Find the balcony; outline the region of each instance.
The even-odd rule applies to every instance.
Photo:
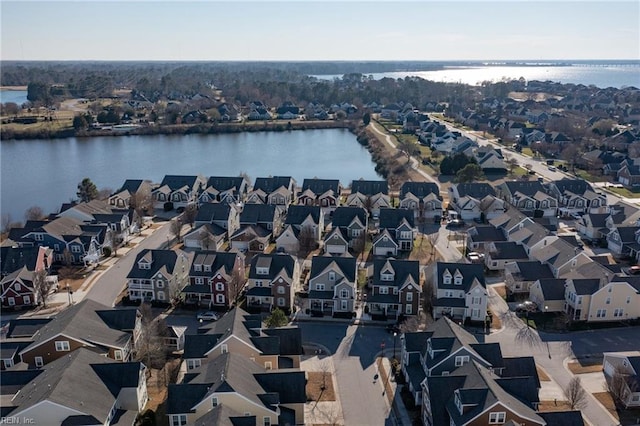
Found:
[[[149,283],[135,283],[129,280],[128,285],[128,289],[133,290],[153,290],[153,285]]]

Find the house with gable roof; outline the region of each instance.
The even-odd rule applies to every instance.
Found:
[[[609,278],[600,279],[596,278],[586,279],[568,279],[565,291],[565,311],[572,320],[577,321],[598,322],[631,320],[640,318],[640,278],[635,276],[613,276]]]
[[[162,181],[157,188],[153,189],[152,196],[155,202],[154,208],[163,210],[165,203],[169,202],[173,203],[173,208],[185,207],[189,204],[195,203],[201,190],[206,187],[206,180],[203,176],[191,175],[165,175]]]
[[[225,230],[228,237],[240,228],[240,215],[238,210],[233,204],[221,203],[207,203],[200,206],[200,207],[194,221],[194,227],[196,228],[202,225],[207,224],[214,225]],[[219,233],[216,228],[212,229],[214,235],[218,235]]]
[[[420,266],[418,261],[387,259],[375,259],[373,263],[373,274],[371,284],[371,293],[368,297],[367,304],[371,315],[383,316],[387,319],[398,319],[402,316],[418,315],[420,308],[420,303],[422,291]]]
[[[39,328],[32,337],[32,342],[19,352],[20,359],[31,368],[38,368],[67,355],[72,352],[84,347],[114,360],[124,362],[128,361],[135,346],[135,340],[133,334],[138,316],[136,309],[112,309],[90,299],[85,299],[63,311],[52,320]]]
[[[529,300],[533,301],[539,308],[543,312],[564,312],[564,307],[566,303],[565,298],[565,288],[566,280],[563,278],[540,278],[531,285],[529,292]]]
[[[607,209],[607,200],[605,195],[596,192],[588,182],[582,179],[563,179],[549,182],[549,193],[553,195],[559,202],[559,214],[584,213],[605,213]]]
[[[234,273],[238,276],[244,276],[245,257],[241,253],[233,252],[221,252],[204,250],[194,252],[188,275],[188,284],[182,290],[186,304],[194,304],[211,308],[227,309],[231,307],[243,289],[234,280]]]
[[[408,209],[413,211],[416,219],[432,219],[442,217],[442,199],[439,188],[435,183],[429,182],[413,182],[407,181],[401,186],[399,198],[400,202],[399,207],[403,209]]]
[[[205,203],[220,202],[234,204],[242,203],[247,195],[249,183],[247,179],[243,176],[230,177],[228,176],[212,176],[208,178],[207,182],[198,195],[198,201],[200,204]]]
[[[377,219],[381,208],[391,208],[388,184],[386,180],[378,181],[360,179],[352,181],[350,189],[350,193],[347,197],[345,205],[351,207],[358,207],[367,209],[373,218]]]
[[[414,222],[414,214],[412,211],[403,209],[380,209],[380,215],[379,228],[381,232],[373,241],[373,254],[377,256],[396,256],[398,251],[411,251],[413,248],[413,243],[416,233]]]
[[[247,197],[247,203],[270,204],[286,207],[295,201],[295,192],[296,182],[291,176],[275,176],[273,177],[262,177],[256,178],[254,185]]]
[[[40,301],[40,294],[34,283],[34,276],[37,272],[46,271],[45,280],[51,283],[51,290],[55,291],[58,287],[58,276],[49,273],[50,267],[53,262],[53,251],[47,247],[6,247],[0,247],[0,301],[3,309],[10,308],[16,309],[38,305]]]
[[[505,241],[503,242],[497,241],[489,243],[485,246],[485,265],[488,270],[495,271],[500,271],[504,270],[506,265],[512,262],[523,261],[528,260],[528,256],[526,251],[523,246],[511,241]]]
[[[313,256],[309,279],[309,296],[308,301],[311,311],[333,316],[342,315],[349,315],[354,313],[357,293],[357,287],[356,283],[357,275],[356,259],[352,257]]]
[[[532,216],[536,210],[540,210],[543,217],[554,217],[557,215],[558,201],[552,196],[547,193],[541,183],[537,181],[506,181],[498,186],[498,196],[502,198],[519,210]]]
[[[357,239],[365,239],[368,227],[368,213],[364,208],[339,206],[333,213],[331,220],[331,231],[328,232],[324,240],[324,253],[341,255],[347,253]]]
[[[316,205],[322,207],[324,213],[329,214],[335,210],[340,203],[340,196],[342,189],[340,182],[336,179],[322,179],[314,178],[312,179],[304,179],[301,191],[298,195],[298,204],[303,205]]]
[[[87,348],[83,347],[49,363],[39,370],[2,372],[0,378],[5,386],[11,382],[11,406],[3,413],[4,419],[28,419],[35,424],[57,424],[64,425],[133,424],[139,414],[144,408],[148,400],[146,384],[146,367],[141,362],[115,362]]]
[[[426,278],[432,280],[434,290],[433,313],[434,320],[445,316],[458,320],[485,321],[487,310],[487,292],[484,275],[484,266],[479,264],[451,263],[438,262],[427,268],[432,270],[426,273],[432,276]]]
[[[555,277],[548,265],[536,260],[523,260],[506,263],[504,271],[506,289],[510,294],[517,293],[525,294],[529,292],[531,287],[538,279],[551,279]]]
[[[294,256],[283,254],[261,254],[253,257],[250,267],[246,293],[248,309],[258,309],[270,312],[275,306],[290,313],[294,305],[294,295],[300,284],[300,268]]]
[[[189,232],[182,238],[185,249],[214,250],[221,250],[228,237],[227,230],[215,224],[206,223],[200,225]]]
[[[630,351],[628,352],[605,352],[603,362],[603,371],[606,381],[613,389],[617,389],[617,392],[622,400],[622,404],[626,409],[640,406],[640,351]]]
[[[458,217],[464,220],[478,219],[484,217],[487,221],[504,213],[506,207],[504,201],[497,197],[494,188],[486,183],[482,183],[474,182],[451,185],[449,188],[449,206],[448,217]]]
[[[133,195],[146,193],[151,194],[152,188],[151,182],[147,180],[137,179],[127,179],[120,188],[111,195],[108,199],[108,203],[112,208],[125,209],[130,207],[130,200]]]
[[[127,292],[130,300],[151,301],[170,302],[179,297],[182,290],[187,284],[191,255],[181,251],[143,249],[137,256],[127,276]]]
[[[315,247],[320,243],[324,229],[324,214],[321,206],[299,205],[293,205],[288,208],[284,225],[285,229],[276,240],[276,247],[283,250],[288,253],[298,253],[301,247]],[[300,241],[304,239],[307,241]]]

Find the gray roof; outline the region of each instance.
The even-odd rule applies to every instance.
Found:
[[[507,241],[505,236],[501,229],[496,228],[491,225],[480,225],[474,227],[470,229],[468,234],[471,241],[474,242],[482,242],[503,241]]]
[[[372,196],[380,193],[384,194],[388,194],[389,192],[388,184],[386,180],[354,180],[351,184],[351,194],[360,193],[367,196]]]
[[[599,289],[600,283],[600,279],[573,279],[572,281],[577,295],[590,295]]]
[[[158,273],[161,269],[165,268],[167,273],[172,275],[178,259],[178,252],[171,250],[157,250],[143,249],[137,256],[126,278],[129,279],[149,279]],[[143,269],[139,268],[139,262],[144,258],[151,261],[150,269]]]
[[[491,251],[491,259],[495,260],[514,259],[528,259],[528,256],[522,245],[518,244],[514,242],[494,242],[495,251]]]
[[[288,176],[275,176],[266,178],[262,177],[256,178],[253,190],[257,190],[259,189],[263,191],[267,194],[269,194],[274,191],[281,187],[288,189],[292,189],[295,183],[292,177]]]
[[[160,182],[160,187],[166,185],[172,190],[177,190],[185,186],[189,187],[190,190],[198,190],[195,186],[198,181],[198,176],[178,175],[165,175],[161,183]]]
[[[228,220],[231,210],[231,206],[226,203],[205,203],[200,206],[197,214],[195,220],[197,222],[210,223],[214,221],[224,221]]]
[[[410,276],[416,284],[420,287],[420,266],[418,261],[388,259],[375,259],[373,263],[373,285],[393,286],[401,288]],[[386,267],[390,267],[394,275],[394,281],[381,281],[381,272],[384,271]],[[397,303],[398,295],[390,295],[395,297]]]
[[[517,261],[516,264],[520,272],[519,274],[522,281],[534,281],[541,278],[544,279],[551,278],[555,277],[553,273],[550,269],[548,265],[543,263],[539,261]]]
[[[379,229],[395,229],[399,227],[403,219],[406,219],[410,227],[414,228],[414,222],[415,216],[413,210],[403,209],[399,209],[381,208],[379,214]]]
[[[437,195],[439,199],[443,199],[440,196],[440,191],[438,187],[435,183],[429,182],[415,182],[407,181],[401,186],[400,191],[400,199],[402,199],[409,193],[421,198],[425,197],[431,193]]]
[[[356,216],[357,217],[364,226],[367,222],[367,213],[365,209],[357,207],[350,207],[340,206],[335,209],[332,215],[332,227],[345,227],[349,226]]]
[[[314,256],[312,259],[312,263],[310,277],[312,279],[324,271],[331,263],[335,263],[345,278],[351,282],[355,282],[356,276],[356,259],[352,257],[340,257],[318,256]]]
[[[589,214],[585,215],[589,217],[592,227],[597,228],[604,228],[606,225],[606,220],[610,215],[607,213],[600,214],[596,214],[591,213]]]
[[[110,321],[105,322],[99,312],[111,309],[91,299],[85,299],[80,302],[59,313],[54,319],[42,327],[33,337],[33,343],[23,350],[21,354],[34,348],[60,334],[88,342],[95,345],[122,348],[131,340],[131,334],[117,329],[110,328]]]
[[[206,353],[216,346],[220,341],[222,334],[185,334],[183,359],[204,358]]]
[[[533,377],[539,389],[541,386],[534,358],[525,356],[523,357],[519,357],[503,358],[503,369],[501,377],[506,378],[529,377]]]
[[[212,176],[208,178],[206,187],[212,187],[219,191],[227,191],[231,189],[235,189],[235,191],[239,191],[242,186],[244,182],[246,182],[245,178],[241,176],[232,177],[222,176]]]
[[[479,199],[483,198],[487,195],[496,195],[494,188],[490,185],[486,183],[481,183],[475,182],[473,183],[460,183],[455,185],[456,188],[460,197],[470,196],[470,197]]]
[[[312,179],[304,179],[302,187],[302,192],[306,191],[307,189],[311,190],[314,194],[319,195],[331,190],[338,196],[340,192],[340,184],[339,180],[335,179],[322,179],[314,178]]]
[[[200,250],[195,252],[191,265],[189,276],[200,276],[209,277],[213,276],[222,268],[224,269],[224,273],[229,274],[232,272],[239,254],[234,252],[228,252],[206,251]],[[200,271],[195,271],[195,265],[200,265],[202,266]],[[205,266],[210,267],[210,271],[204,271]]]
[[[277,214],[277,210],[275,205],[265,204],[245,204],[241,213],[240,214],[240,224],[256,224],[273,222],[276,218]]]
[[[137,192],[144,181],[141,179],[127,179],[118,191],[114,192],[117,193],[127,190],[130,194],[136,193]]]
[[[268,336],[278,337],[279,341],[279,349],[278,354],[283,355],[303,355],[302,338],[302,330],[298,326],[294,327],[265,328],[261,331]]]
[[[7,334],[7,337],[12,338],[28,337],[32,337],[38,330],[51,321],[51,318],[18,318],[10,320],[9,327]]]
[[[562,194],[566,191],[570,192],[577,195],[582,195],[588,190],[593,191],[593,187],[586,181],[582,179],[562,179],[551,182],[558,190]]]
[[[284,269],[286,275],[292,279],[296,260],[291,255],[283,254],[259,254],[254,256],[251,262],[249,277],[251,279],[273,279]],[[268,267],[268,275],[257,275],[257,267]]]
[[[542,293],[545,301],[564,300],[565,287],[566,279],[543,278],[539,280]]]
[[[529,197],[533,197],[536,193],[541,192],[545,193],[545,189],[541,183],[537,181],[508,181],[504,182],[504,185],[508,190],[511,195],[516,194],[514,193],[519,192]]]
[[[310,215],[314,223],[319,224],[321,211],[321,207],[319,206],[293,205],[288,208],[285,224],[297,225],[301,225],[304,220]]]
[[[26,247],[16,247],[4,246],[0,248],[0,276],[2,277],[26,266],[28,270],[32,271],[35,269],[39,248],[38,246]]]
[[[122,388],[134,388],[138,386],[139,372],[142,366],[139,362],[126,363],[114,362],[85,348],[80,348],[44,366],[42,374],[38,375],[15,396],[13,401],[17,406],[13,413],[17,414],[45,400],[71,408],[87,415],[93,416],[102,423],[106,421],[108,415],[119,393]]]
[[[558,412],[541,412],[537,414],[546,421],[546,426],[584,426],[585,424],[580,411],[562,411]]]
[[[209,388],[209,384],[205,383],[195,384],[195,383],[188,384],[169,384],[168,388],[168,392],[166,414],[180,414],[194,412],[196,412],[191,409],[204,398],[208,394]]]
[[[485,287],[484,265],[480,264],[450,263],[438,262],[436,266],[437,280],[437,289],[463,289],[465,292],[469,290],[474,279],[478,280],[482,287]],[[451,280],[451,284],[443,284],[443,275],[445,270],[448,270],[454,278],[456,271],[460,271],[463,277],[462,284],[454,285],[454,279]]]

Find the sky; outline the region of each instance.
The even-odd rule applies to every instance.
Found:
[[[305,1],[150,1],[10,1],[0,0],[0,59],[5,60],[299,60],[449,60],[640,59],[640,1],[542,1],[538,0],[468,1]]]

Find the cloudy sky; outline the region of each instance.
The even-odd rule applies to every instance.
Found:
[[[640,1],[493,1],[333,1],[315,2],[303,0],[282,2],[264,1],[202,1],[188,2],[166,1],[9,1],[1,0],[1,59],[6,60],[475,60],[544,59],[640,59]]]

